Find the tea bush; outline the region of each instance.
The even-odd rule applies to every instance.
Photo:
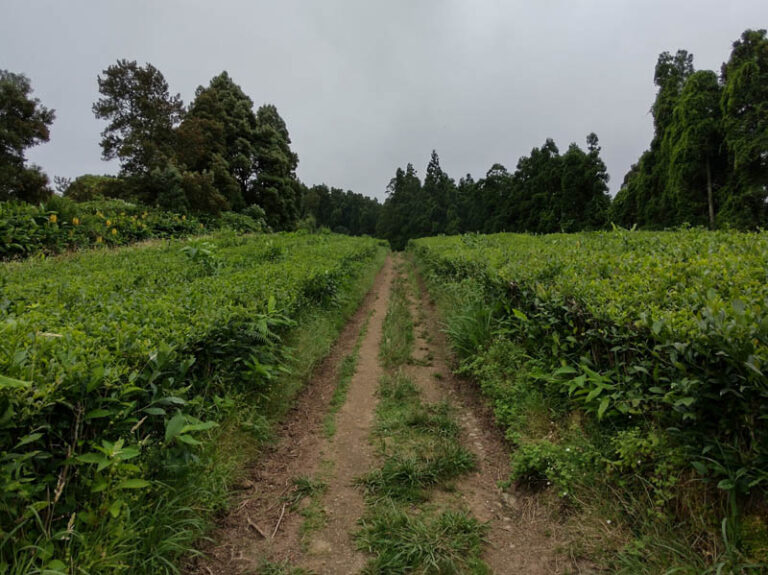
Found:
[[[190,216],[161,210],[119,200],[99,200],[76,203],[66,198],[54,196],[46,203],[38,206],[14,202],[0,202],[0,260],[19,259],[38,253],[56,254],[77,249],[98,246],[121,246],[148,239],[184,238],[225,228],[241,232],[255,233],[269,231],[262,218],[254,218],[249,215],[225,212],[216,217],[209,217],[203,220]]]
[[[679,478],[693,475],[726,493],[730,503],[765,498],[768,470],[768,233],[709,232],[701,230],[654,233],[619,231],[539,236],[507,234],[426,238],[412,241],[409,247],[425,273],[432,292],[452,295],[459,304],[445,318],[466,372],[477,376],[520,451],[513,457],[515,478],[554,483],[565,493],[573,482],[607,481],[648,491],[658,514],[679,512]],[[591,447],[578,466],[561,446],[575,446],[586,437]],[[520,405],[535,406],[523,414]],[[478,304],[489,311],[478,315]],[[558,446],[548,440],[558,434]],[[730,510],[729,522],[738,514]]]
[[[300,318],[338,303],[361,272],[372,267],[384,248],[376,240],[294,234],[235,236],[222,234],[191,242],[177,241],[113,250],[90,250],[59,258],[0,264],[0,574],[10,567],[57,572],[109,573],[137,567],[126,562],[116,541],[134,538],[155,546],[171,545],[172,535],[141,523],[163,499],[174,497],[168,486],[197,460],[201,444],[232,406],[232,398],[242,394],[258,404],[287,368],[290,352],[282,341]]]

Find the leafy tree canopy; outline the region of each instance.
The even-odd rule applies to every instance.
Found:
[[[184,112],[183,103],[179,95],[171,95],[166,80],[160,71],[151,64],[139,66],[136,61],[118,60],[116,64],[108,67],[98,78],[99,91],[102,96],[93,106],[95,117],[109,122],[101,135],[102,156],[105,160],[120,159],[123,173],[129,175],[147,174],[154,169],[163,169],[174,154],[174,128],[182,119]]]
[[[55,117],[55,113],[41,104],[40,100],[31,96],[32,90],[30,80],[25,76],[0,69],[0,200],[16,199],[36,203],[50,195],[47,178],[37,166],[25,166],[25,153],[26,149],[49,140],[49,128]]]

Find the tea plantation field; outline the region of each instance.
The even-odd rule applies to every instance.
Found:
[[[764,513],[768,480],[768,233],[690,232],[606,232],[537,236],[507,234],[442,237],[413,240],[409,248],[425,274],[430,291],[443,303],[448,333],[467,373],[477,379],[494,403],[496,415],[515,447],[512,458],[513,480],[553,491],[568,505],[584,508],[586,493],[616,502],[628,526],[638,537],[664,524],[671,531],[674,551],[651,548],[646,541],[625,553],[657,557],[660,570],[676,565],[682,555],[724,557],[735,570],[735,555],[768,560],[768,530]],[[615,518],[615,509],[602,509],[604,516]]]
[[[212,437],[219,439],[222,422],[237,416],[240,428],[262,435],[281,395],[279,387],[290,375],[294,350],[287,344],[293,333],[322,316],[337,325],[357,304],[387,251],[377,240],[322,234],[285,234],[241,236],[233,232],[203,237],[193,241],[162,241],[129,248],[91,250],[58,258],[0,264],[0,573],[112,573],[171,573],[173,561],[201,531],[200,518],[216,507],[214,478],[206,473]]]

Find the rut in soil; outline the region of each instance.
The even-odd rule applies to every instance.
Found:
[[[508,477],[509,453],[488,411],[473,388],[453,377],[450,368],[450,354],[433,304],[407,259],[397,256],[388,258],[361,307],[343,331],[329,356],[321,363],[280,430],[278,441],[254,463],[233,499],[232,507],[203,550],[206,558],[197,560],[187,572],[214,575],[256,573],[500,573],[553,574],[585,571],[556,551],[559,544],[557,523],[534,497],[498,487]]]

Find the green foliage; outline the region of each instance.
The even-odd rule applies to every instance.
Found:
[[[437,153],[433,151],[422,185],[413,167],[409,164],[406,170],[398,169],[387,190],[388,196],[382,208],[377,233],[388,240],[394,249],[403,250],[409,239],[446,233],[515,231],[542,233],[599,229],[606,227],[610,201],[607,191],[608,175],[600,154],[597,136],[593,133],[587,137],[588,151],[584,151],[573,143],[562,156],[553,140],[548,139],[541,148],[534,148],[529,156],[520,158],[515,172],[511,174],[501,164],[494,164],[483,179],[475,183],[468,175],[458,185],[441,169]]]
[[[246,394],[253,408],[265,409],[268,392],[290,366],[290,350],[282,343],[300,314],[333,307],[361,268],[369,264],[382,249],[372,240],[354,240],[336,236],[283,235],[231,238],[225,234],[211,239],[215,244],[172,242],[120,250],[83,252],[66,259],[3,264],[0,301],[0,520],[0,562],[24,564],[38,568],[73,561],[90,572],[113,573],[130,566],[141,572],[167,572],[169,560],[190,545],[189,537],[200,533],[200,513],[170,502],[178,495],[174,487],[198,464],[207,439],[234,404],[231,398]],[[261,258],[267,242],[285,254],[277,262]],[[323,282],[333,284],[332,296],[318,301],[313,295]],[[160,525],[156,508],[169,502],[167,524]]]
[[[51,192],[48,186],[48,179],[37,166],[25,166],[25,150],[49,139],[49,127],[55,118],[54,111],[44,107],[38,99],[31,97],[32,88],[29,79],[25,76],[0,69],[0,201],[13,200],[36,202],[45,200]]]
[[[722,140],[720,107],[721,91],[716,74],[710,71],[700,71],[692,74],[686,82],[674,111],[673,120],[662,147],[670,157],[668,190],[673,196],[670,202],[676,211],[676,221],[696,225],[707,225],[711,228],[715,227],[715,204],[714,189],[722,186],[724,177],[725,161],[721,147]]]
[[[413,323],[410,313],[407,295],[408,284],[404,277],[400,276],[393,283],[392,290],[393,294],[383,323],[382,334],[382,340],[380,348],[380,359],[385,367],[393,367],[407,362],[410,357],[414,340]]]
[[[64,197],[77,202],[84,202],[98,200],[105,198],[116,198],[122,196],[121,184],[120,180],[114,176],[85,174],[77,177],[72,181],[68,183],[62,191]]]
[[[102,97],[93,105],[93,111],[97,119],[106,119],[109,123],[102,133],[102,155],[105,160],[119,159],[124,173],[139,175],[149,173],[152,169],[164,168],[173,155],[174,134],[173,129],[183,117],[184,107],[179,95],[172,96],[169,92],[168,84],[160,71],[151,64],[139,66],[136,61],[118,60],[117,63],[106,68],[98,78],[99,91]]]
[[[303,219],[312,218],[309,231],[314,231],[319,227],[325,227],[337,233],[345,233],[351,235],[376,235],[376,226],[381,210],[381,206],[376,198],[372,199],[361,194],[321,185],[303,189],[302,195]]]
[[[765,225],[768,170],[765,152],[768,146],[768,43],[765,30],[746,30],[734,44],[730,59],[722,67],[720,77],[713,71],[694,72],[692,55],[681,49],[674,56],[667,52],[660,54],[655,71],[655,82],[659,89],[653,107],[655,133],[649,148],[629,171],[611,207],[611,220],[626,227],[634,225],[654,229],[690,224],[754,229]]]
[[[729,196],[723,209],[728,220],[741,227],[751,227],[763,225],[768,221],[768,212],[765,203],[768,192],[768,159],[765,154],[768,147],[768,38],[765,30],[746,30],[738,41],[734,42],[730,58],[722,67],[723,86],[721,103],[723,120],[724,143],[728,150],[731,173],[729,179]]]
[[[250,210],[251,215],[223,211],[218,217],[198,218],[184,214],[169,212],[120,200],[100,200],[75,203],[66,198],[52,196],[47,202],[38,206],[11,202],[0,203],[0,260],[19,259],[36,254],[56,254],[88,247],[120,246],[151,239],[164,239],[188,237],[225,229],[240,233],[263,233],[269,231],[259,210]]]
[[[98,246],[119,246],[153,238],[185,237],[208,231],[199,220],[170,212],[165,212],[121,201],[104,201],[76,203],[53,196],[49,202],[37,206],[8,202],[0,203],[0,259],[22,258],[37,253],[55,254],[75,249]]]
[[[412,573],[436,575],[465,573],[480,574],[490,573],[480,559],[487,527],[465,513],[458,511],[444,511],[435,516],[411,514],[396,508],[382,507],[376,515],[362,521],[362,528],[357,535],[357,544],[360,549],[376,554],[376,558],[369,563],[364,572],[371,574],[401,574]]]
[[[718,514],[726,516],[729,541],[739,547],[739,508],[764,497],[768,478],[766,366],[768,362],[768,327],[763,314],[768,296],[765,277],[768,237],[763,233],[713,233],[697,230],[655,233],[615,231],[611,233],[544,236],[503,235],[420,239],[410,247],[425,270],[430,286],[450,302],[447,321],[452,339],[463,359],[462,370],[478,378],[517,449],[513,458],[513,477],[536,486],[552,484],[561,495],[598,482],[636,495],[647,521],[688,520],[693,513],[705,515],[711,538],[719,528]],[[476,318],[480,302],[498,315],[489,337]],[[714,494],[715,507],[701,508],[691,493]],[[481,331],[483,346],[473,343]],[[693,488],[685,476],[698,478]]]

